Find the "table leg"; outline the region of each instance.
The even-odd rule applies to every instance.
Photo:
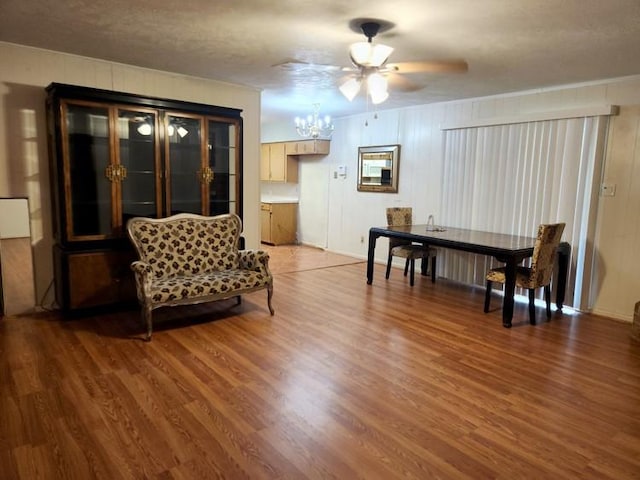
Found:
[[[428,262],[429,258],[428,257],[426,258],[423,257],[421,260],[421,274],[422,276],[426,276],[428,272]],[[423,244],[422,243],[423,247],[428,247],[428,244]]]
[[[367,284],[371,285],[373,280],[374,262],[374,255],[376,242],[379,235],[371,231],[369,233],[368,247],[367,268]]]
[[[571,255],[571,248],[570,244],[566,242],[562,242],[558,248],[558,278],[555,286],[556,290],[556,306],[558,310],[562,311],[565,296],[568,272],[570,253]]]
[[[505,271],[505,280],[503,304],[503,327],[508,328],[512,327],[512,322],[514,307],[514,298],[516,279],[516,261],[513,257],[506,260]]]

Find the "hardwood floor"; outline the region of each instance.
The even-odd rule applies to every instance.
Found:
[[[267,251],[270,256],[270,269],[273,274],[297,272],[315,269],[358,263],[362,263],[366,264],[366,260],[338,254],[317,248],[301,245],[291,245],[273,246],[265,244],[261,244],[261,249]]]
[[[373,285],[366,285],[366,263],[360,262],[333,266],[320,260],[312,269],[275,273],[274,318],[269,315],[264,291],[246,295],[240,307],[232,300],[204,306],[159,310],[152,342],[142,342],[143,330],[137,310],[63,321],[55,314],[5,318],[0,323],[0,470],[2,478],[194,479],[198,478],[317,479],[419,479],[442,478],[623,479],[640,478],[640,344],[630,338],[630,325],[590,315],[554,315],[551,321],[529,326],[526,304],[516,306],[513,329],[503,329],[499,310],[483,314],[483,291],[439,279],[436,285],[418,275],[413,289],[397,269],[386,282],[382,265],[376,267]]]

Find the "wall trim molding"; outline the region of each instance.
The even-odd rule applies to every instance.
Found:
[[[501,117],[492,117],[475,119],[442,125],[440,127],[442,131],[450,130],[490,126],[504,125],[542,121],[576,118],[595,116],[603,116],[617,115],[619,111],[619,107],[615,105],[603,105],[597,106],[583,107],[553,111],[531,112],[523,114]]]

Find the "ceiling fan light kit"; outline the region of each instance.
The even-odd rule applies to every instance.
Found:
[[[379,104],[383,102],[387,99],[389,95],[388,90],[388,83],[386,78],[382,74],[378,73],[373,73],[367,76],[367,89],[370,97],[373,104]]]
[[[360,91],[361,83],[360,79],[351,78],[342,84],[339,88],[342,94],[350,101],[352,101],[358,93]]]
[[[379,44],[374,45],[368,42],[359,42],[351,45],[350,50],[350,55],[352,62],[356,65],[367,67],[380,67],[387,61],[389,56],[393,52],[393,48],[385,45]]]
[[[380,44],[372,45],[372,38],[377,35],[381,24],[371,21],[361,23],[360,28],[367,38],[367,42],[358,42],[351,45],[349,51],[350,57],[353,64],[358,70],[358,77],[346,80],[339,88],[342,94],[351,102],[359,92],[364,79],[366,82],[367,92],[373,104],[379,104],[385,101],[388,97],[388,84],[386,78],[380,73],[380,69],[387,61],[394,48]]]
[[[349,53],[353,68],[343,68],[343,70],[352,72],[350,78],[343,81],[339,87],[342,94],[351,102],[360,91],[363,81],[366,86],[366,92],[369,96],[373,104],[379,104],[385,101],[389,96],[389,80],[394,88],[409,92],[419,90],[422,86],[407,79],[397,74],[406,74],[427,72],[434,73],[451,73],[466,72],[469,68],[464,60],[422,61],[398,63],[387,63],[391,54],[394,50],[392,47],[380,44],[373,44],[372,40],[378,33],[387,31],[394,27],[394,24],[383,20],[365,19],[354,19],[349,23],[351,30],[360,31],[367,37],[367,42],[358,42],[351,45],[349,49]]]

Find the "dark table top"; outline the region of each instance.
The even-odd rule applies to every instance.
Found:
[[[417,225],[374,227],[370,230],[384,236],[392,236],[400,238],[404,238],[431,245],[490,255],[531,255],[536,241],[536,237],[530,237],[457,228],[443,227],[435,227],[443,230],[439,231],[427,231],[427,224]]]

